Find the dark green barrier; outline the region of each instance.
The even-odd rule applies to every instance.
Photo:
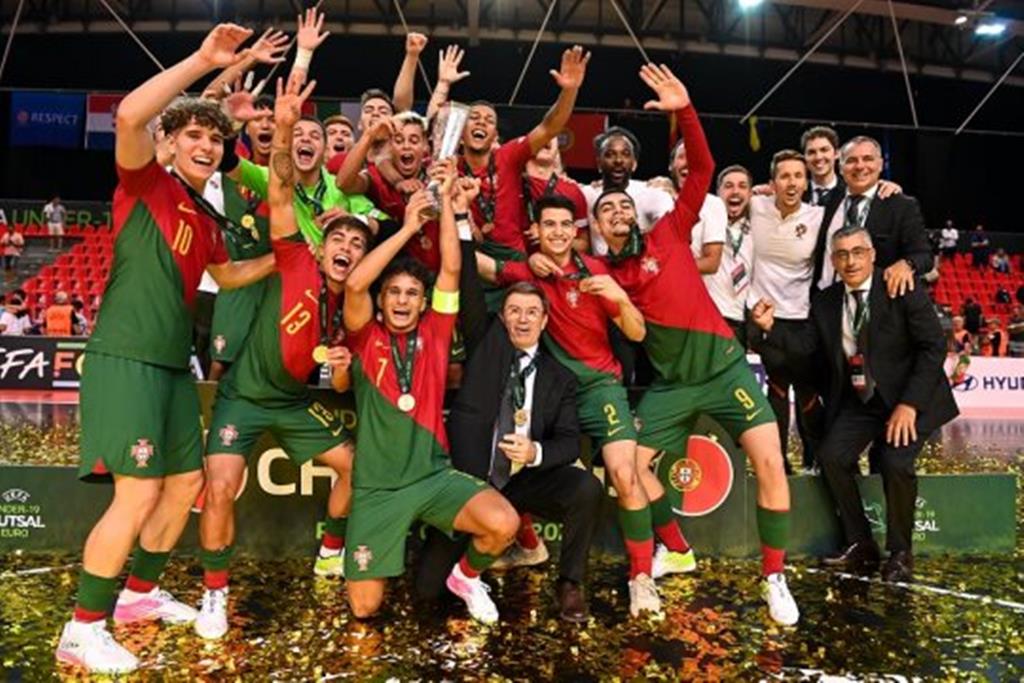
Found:
[[[665,455],[656,466],[676,509],[682,509],[685,535],[703,554],[753,557],[759,550],[755,519],[757,481],[748,473],[745,458],[712,421],[698,422],[698,437],[691,438],[686,457]],[[246,481],[236,507],[239,551],[264,557],[312,553],[332,478],[331,469],[310,463],[299,469],[265,436],[250,459]],[[111,486],[79,483],[75,469],[70,467],[0,466],[0,552],[19,550],[55,551],[80,548],[84,538],[109,501]],[[1009,474],[921,475],[914,542],[916,553],[1011,552],[1015,546],[1015,477]],[[822,554],[837,547],[839,526],[821,478],[802,476],[790,478],[793,514],[790,550],[795,554]],[[884,499],[878,477],[867,477],[861,486],[876,535],[884,534]],[[607,498],[595,543],[600,549],[621,549],[613,498]],[[356,418],[348,398],[325,392],[320,398],[353,429]],[[201,385],[204,419],[208,422],[213,386]],[[196,547],[196,524],[190,522],[181,546],[185,550]],[[541,535],[548,541],[558,542],[558,525],[541,523]],[[603,477],[603,470],[595,468],[595,475]]]

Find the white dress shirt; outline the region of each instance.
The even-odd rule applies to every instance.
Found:
[[[856,310],[856,299],[850,287],[844,285],[844,294],[842,324],[842,343],[845,356],[849,358],[857,353],[857,341],[853,331],[853,321]],[[856,289],[864,292],[864,305],[868,304],[872,279],[871,275]],[[865,315],[870,315],[869,310]],[[862,324],[868,324],[867,320]]]
[[[721,263],[718,271],[712,274],[704,274],[702,278],[708,291],[722,316],[730,320],[737,321],[744,321],[744,308],[753,269],[753,241],[750,235],[749,222],[745,217],[726,227],[726,241],[723,247]]]
[[[773,197],[753,196],[750,203],[750,216],[754,266],[747,302],[751,308],[763,297],[775,304],[775,317],[780,319],[803,320],[808,319],[810,308],[810,286],[813,275],[815,249],[824,211],[823,207],[802,203],[796,211],[783,219]]]
[[[691,240],[691,250],[695,259],[701,258],[703,254],[703,248],[704,244],[724,243],[726,239],[726,228],[728,224],[728,214],[724,201],[715,195],[707,194],[699,213],[699,221],[692,227]]]
[[[818,289],[824,289],[833,284],[837,278],[831,261],[832,241],[832,236],[846,224],[846,214],[849,204],[851,195],[848,186],[846,195],[833,216],[826,233],[824,257],[821,277],[818,283]],[[877,193],[878,187],[877,183],[862,194],[863,198],[858,207],[857,225],[864,226],[872,203]]]
[[[940,248],[950,249],[956,247],[958,242],[958,230],[955,228],[943,228],[941,231],[940,244]]]
[[[674,206],[674,200],[670,194],[661,189],[648,186],[646,182],[630,179],[625,190],[634,203],[637,216],[637,223],[642,233],[650,231],[659,218],[671,211]],[[593,254],[601,256],[607,254],[608,246],[599,233],[593,214],[594,205],[598,197],[604,192],[603,185],[599,182],[581,186],[586,201],[590,223],[591,249]]]
[[[833,174],[831,182],[825,185],[819,185],[812,180],[810,185],[811,191],[811,203],[814,205],[820,205],[819,198],[820,193],[822,190],[826,194],[835,188],[838,184],[838,176]]]
[[[515,425],[515,434],[529,437],[532,424],[532,414],[535,379],[537,375],[537,367],[525,379],[524,407],[527,418],[523,425]],[[536,344],[525,349],[520,349],[527,354],[520,359],[520,370],[525,369],[538,353],[540,345]],[[536,454],[535,460],[526,467],[536,467],[541,464],[543,456],[543,450],[540,442],[534,442]],[[498,433],[498,428],[496,423],[492,439],[492,454],[494,454],[498,442],[503,435]],[[516,349],[514,353],[521,350]],[[512,472],[513,475],[518,472]]]

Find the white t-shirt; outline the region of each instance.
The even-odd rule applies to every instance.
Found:
[[[703,280],[708,291],[723,317],[735,321],[742,321],[744,317],[744,309],[753,270],[753,241],[750,235],[750,228],[748,219],[741,219],[726,227],[726,237],[719,269],[716,273],[702,275]]]
[[[940,236],[940,248],[956,248],[958,241],[958,230],[954,228],[942,228]]]
[[[219,213],[224,214],[224,196],[222,182],[222,172],[216,171],[207,182],[203,194],[204,199],[212,205]],[[215,280],[205,269],[198,287],[198,291],[206,292],[215,294],[219,291],[219,287]]]
[[[699,259],[703,255],[703,244],[718,243],[724,243],[726,239],[726,229],[728,222],[728,214],[724,201],[715,195],[707,194],[699,213],[699,220],[693,227],[691,235],[691,250],[695,259]]]
[[[747,302],[751,308],[763,297],[775,304],[775,317],[781,319],[803,320],[808,318],[810,309],[810,288],[814,266],[814,251],[825,208],[802,203],[797,211],[783,219],[772,197],[753,196],[750,203],[751,230],[754,252],[754,270]]]
[[[49,225],[64,225],[66,218],[66,209],[63,205],[50,202],[45,205],[43,209],[44,217]]]
[[[660,217],[673,210],[674,202],[672,196],[663,190],[648,186],[645,181],[630,180],[625,190],[635,204],[637,216],[637,222],[641,232],[648,233]],[[581,186],[587,205],[588,214],[590,221],[591,251],[596,255],[605,255],[608,251],[607,244],[598,232],[596,222],[593,218],[593,210],[596,200],[603,192],[603,185],[599,182]]]
[[[30,321],[26,315],[20,318],[5,309],[0,314],[0,326],[3,330],[0,334],[7,336],[22,336],[26,327],[30,326]]]

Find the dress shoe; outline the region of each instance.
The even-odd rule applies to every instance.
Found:
[[[573,623],[585,623],[589,616],[589,609],[584,594],[582,586],[572,581],[563,579],[559,581],[556,587],[556,591],[559,607],[559,615],[561,619]]]
[[[826,566],[841,568],[857,572],[874,572],[880,564],[880,551],[874,540],[854,542],[839,554],[827,557],[823,561]]]
[[[891,552],[882,570],[881,574],[884,581],[891,582],[906,582],[912,580],[913,568],[913,559],[910,551],[905,550]]]

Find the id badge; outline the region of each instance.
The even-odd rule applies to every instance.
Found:
[[[318,384],[317,383],[318,388],[327,389],[333,388],[332,382],[333,374],[331,366],[326,363],[320,366],[320,372]]]
[[[741,261],[735,265],[731,273],[731,277],[735,293],[738,293],[744,289],[746,285],[747,275],[746,265]]]
[[[849,362],[851,373],[851,382],[853,387],[857,390],[861,390],[866,388],[866,377],[864,369],[864,359],[862,354],[856,354],[850,357]]]

